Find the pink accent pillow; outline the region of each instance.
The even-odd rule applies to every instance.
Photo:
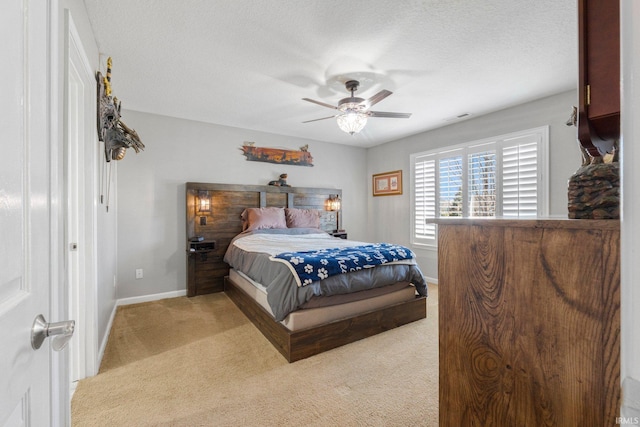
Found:
[[[320,215],[318,210],[310,209],[305,209],[285,208],[286,224],[288,228],[320,228]]]
[[[246,208],[241,215],[243,222],[243,230],[269,229],[272,228],[287,228],[285,217],[284,209],[279,207],[264,207],[260,208]]]

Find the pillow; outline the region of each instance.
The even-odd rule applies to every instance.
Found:
[[[272,228],[287,228],[285,217],[284,209],[279,207],[263,207],[261,208],[246,208],[241,215],[243,222],[243,230],[269,229]]]
[[[310,209],[305,209],[285,208],[286,224],[288,228],[320,228],[320,215],[318,210]]]

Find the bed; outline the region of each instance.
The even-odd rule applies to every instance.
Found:
[[[208,224],[209,229],[215,229],[220,244],[216,250],[220,262],[229,267],[224,279],[224,291],[229,297],[288,361],[293,362],[328,350],[426,317],[426,282],[410,250],[396,245],[376,244],[340,239],[326,234],[333,218],[323,209],[324,201],[332,194],[339,194],[340,190],[307,188],[276,188],[265,186],[237,186],[221,184],[201,184],[187,183],[187,236],[206,231],[193,208],[204,187],[211,193],[213,209],[226,220],[224,224],[215,220]],[[325,259],[329,250],[343,259],[332,268],[346,270],[323,278],[311,278],[297,274],[291,259],[312,252],[316,257],[319,251]],[[284,218],[289,221],[289,212],[300,214],[295,225],[284,221],[278,225],[254,227],[257,218],[247,218],[247,212],[270,211],[280,213],[287,212]],[[375,267],[368,262],[366,266],[345,266],[345,259],[357,259],[348,251],[363,251],[367,248],[374,251]],[[244,206],[234,202],[228,203],[229,199],[244,201]],[[399,260],[397,252],[406,252],[406,257]],[[318,265],[315,270],[319,273],[324,265]],[[381,251],[387,251],[386,258],[382,259]],[[245,203],[254,200],[257,191],[257,203]],[[217,237],[212,232],[207,238]],[[230,221],[233,215],[238,221]]]

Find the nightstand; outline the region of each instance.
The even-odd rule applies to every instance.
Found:
[[[335,231],[328,233],[331,235],[335,237],[338,237],[342,239],[347,239],[347,232],[344,230],[337,230],[339,231]]]
[[[207,258],[209,253],[215,250],[216,246],[215,240],[206,240],[194,241],[190,240],[188,245],[189,249],[188,250],[189,254],[199,254],[201,259],[205,262]]]
[[[187,277],[187,296],[193,296],[216,292],[222,292],[224,289],[224,277],[229,274],[229,266],[223,262],[223,255],[221,252],[225,248],[217,248],[216,240],[204,240],[202,241],[189,241],[187,252],[188,256]]]

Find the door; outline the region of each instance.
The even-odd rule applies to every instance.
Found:
[[[60,407],[68,406],[68,394],[63,392],[57,375],[67,376],[57,370],[59,366],[64,366],[64,356],[52,356],[51,345],[47,339],[39,350],[33,350],[31,342],[31,328],[37,315],[42,314],[49,322],[52,307],[58,309],[51,299],[56,299],[58,290],[56,250],[57,239],[56,212],[58,202],[52,189],[56,186],[50,183],[57,171],[52,160],[57,146],[53,137],[50,104],[51,75],[49,49],[50,12],[55,8],[47,2],[39,0],[3,0],[0,6],[0,38],[2,42],[3,63],[0,70],[0,113],[2,120],[0,142],[0,248],[0,426],[46,426],[63,424],[65,415],[60,415]]]
[[[64,149],[65,165],[64,169],[66,210],[65,218],[66,234],[65,246],[66,258],[66,281],[65,288],[69,290],[70,317],[76,320],[75,334],[69,344],[71,379],[74,389],[77,381],[97,373],[97,312],[96,285],[97,281],[96,268],[96,206],[91,200],[95,200],[97,176],[96,169],[98,150],[98,143],[96,129],[96,80],[70,12],[65,10],[64,22],[65,44],[65,106]]]

